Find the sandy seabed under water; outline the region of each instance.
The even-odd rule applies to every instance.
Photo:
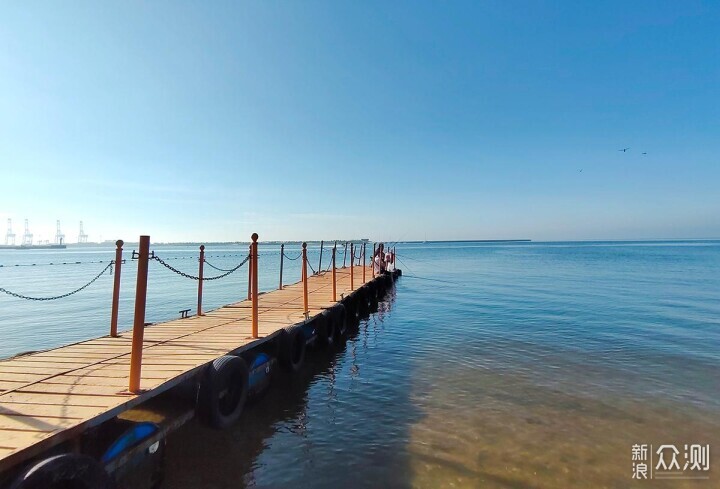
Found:
[[[408,485],[420,488],[454,487],[463,488],[516,488],[520,489],[657,487],[664,488],[720,487],[720,481],[713,480],[712,451],[720,440],[720,420],[716,414],[690,410],[685,404],[680,411],[669,405],[658,405],[649,400],[589,399],[534,385],[520,377],[480,371],[459,370],[434,384],[425,377],[421,393],[412,396],[424,414],[422,421],[411,426],[411,438],[408,448],[411,454],[412,478]],[[632,479],[632,445],[645,443],[659,446],[664,443],[679,445],[695,443],[711,444],[711,471],[698,474],[709,476],[709,480],[655,480],[639,481]],[[467,383],[473,383],[472,391],[466,389]],[[429,383],[437,386],[425,391]],[[677,461],[684,463],[681,453]]]

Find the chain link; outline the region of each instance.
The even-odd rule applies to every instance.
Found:
[[[173,267],[167,263],[161,258],[155,254],[151,259],[158,261],[162,265],[173,272],[185,278],[193,280],[201,280],[198,276],[191,275],[181,271]],[[212,277],[203,277],[202,281],[210,281],[215,280],[226,277],[236,271],[249,261],[251,255],[247,255],[245,259],[239,264],[235,267],[220,275]]]
[[[297,257],[292,258],[289,256],[284,252],[283,251],[283,256],[287,259],[291,261],[294,261],[298,259],[302,256],[302,252],[299,253]]]
[[[223,269],[216,266],[205,260],[204,263],[214,269],[221,272],[229,272],[233,269]]]
[[[190,260],[197,259],[197,255],[193,256],[188,256],[166,257],[163,261],[182,260]],[[218,254],[214,255],[206,254],[206,258],[218,258],[239,257],[243,257],[247,255],[233,254],[228,254],[222,255]]]
[[[32,297],[10,291],[4,288],[0,287],[0,291],[6,294],[16,298],[33,301],[48,301],[60,299],[73,295],[83,290],[91,285],[113,266],[114,262],[114,259],[97,275],[87,283],[81,287],[70,292],[61,295],[48,297]]]

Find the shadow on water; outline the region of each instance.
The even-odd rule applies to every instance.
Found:
[[[304,367],[293,375],[277,369],[270,388],[262,398],[247,406],[240,421],[228,431],[217,431],[206,428],[199,421],[193,421],[171,436],[168,442],[168,469],[165,487],[174,488],[305,487],[409,487],[411,467],[407,447],[411,424],[419,421],[419,413],[410,400],[411,366],[387,365],[391,346],[384,344],[385,324],[384,317],[390,314],[394,298],[394,289],[371,315],[355,324],[346,342],[332,351],[309,349]],[[363,474],[355,479],[351,474]]]

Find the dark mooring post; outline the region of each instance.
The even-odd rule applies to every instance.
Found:
[[[346,241],[345,243],[344,250],[343,263],[343,267],[341,268],[345,268],[346,266],[346,260],[348,243]]]
[[[284,254],[284,244],[281,244],[280,253],[280,264],[279,281],[279,285],[278,289],[281,290],[283,289],[283,276]]]
[[[115,265],[115,271],[111,312],[111,316],[110,337],[117,337],[118,316],[119,308],[119,300],[121,280],[122,251],[123,251],[122,247],[124,243],[122,239],[116,242],[116,253],[114,265]]]
[[[201,244],[200,249],[199,260],[198,283],[198,291],[197,312],[197,316],[202,316],[202,303],[203,281],[204,264],[205,260],[204,255],[205,246]]]
[[[147,285],[149,258],[149,252],[150,236],[140,236],[139,246],[135,304],[133,328],[131,352],[129,384],[129,391],[133,393],[138,393],[140,389],[142,358],[142,353],[146,307]]]
[[[371,258],[372,276],[374,279],[375,275],[375,263],[376,247],[376,243],[373,243],[373,254]]]
[[[322,262],[323,250],[324,242],[325,241],[321,240],[321,244],[319,262],[317,271],[318,275],[322,269]]]

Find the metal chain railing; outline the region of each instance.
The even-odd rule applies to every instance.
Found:
[[[163,259],[156,255],[153,255],[150,259],[157,261],[166,268],[175,273],[185,278],[193,280],[200,280],[199,276],[195,276],[181,271],[175,268],[167,263]],[[235,267],[220,275],[212,277],[203,277],[202,281],[208,281],[217,280],[225,277],[231,274],[236,271],[240,268],[250,260],[250,255],[248,254],[244,260],[239,264]]]
[[[114,261],[113,259],[100,273],[98,273],[94,278],[84,285],[70,292],[56,296],[46,297],[33,297],[17,293],[4,288],[0,287],[0,291],[6,294],[16,298],[33,301],[50,301],[65,298],[75,294],[83,290],[91,285],[96,281],[107,271],[112,268]]]
[[[286,254],[288,253],[283,252],[284,257],[289,260],[292,261],[294,261],[302,257],[302,252],[298,254],[299,255],[291,259],[291,257]]]
[[[204,260],[204,263],[210,267],[218,271],[223,272],[229,272],[233,269],[226,269],[220,268],[212,264],[206,260]]]
[[[191,255],[189,256],[183,256],[167,257],[163,260],[167,261],[178,260],[189,260],[196,259],[198,255]],[[235,254],[228,254],[222,255],[218,254],[214,255],[209,255],[209,254],[205,256],[211,258],[217,258],[240,257],[244,257],[247,255]]]

